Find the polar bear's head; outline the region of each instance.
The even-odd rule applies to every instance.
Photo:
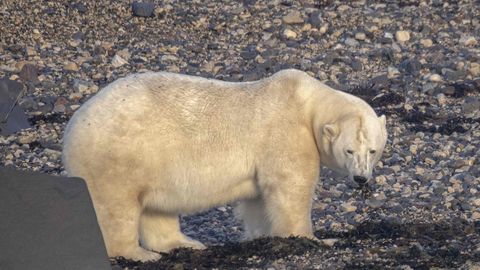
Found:
[[[350,116],[331,124],[324,125],[322,130],[323,136],[323,150],[326,154],[327,158],[322,161],[326,166],[334,170],[343,174],[348,174],[349,178],[361,185],[365,184],[371,177],[373,168],[379,160],[386,144],[387,134],[385,124],[386,120],[384,114],[380,117]]]

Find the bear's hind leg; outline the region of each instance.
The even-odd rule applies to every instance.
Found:
[[[179,217],[175,214],[164,213],[152,210],[144,209],[141,215],[140,220],[139,232],[141,245],[146,249],[159,252],[168,252],[173,249],[178,248],[182,248],[205,249],[204,245],[198,241],[192,239],[183,234],[180,230]]]
[[[138,228],[140,212],[140,207],[136,201],[128,201],[110,197],[110,207],[97,206],[96,209],[97,215],[109,256],[112,257],[122,256],[126,258],[141,261],[150,261],[160,259],[161,255],[143,248],[139,244],[139,239]]]
[[[266,214],[264,201],[261,197],[257,197],[257,198],[246,200],[238,203],[234,211],[237,218],[243,221],[245,233],[244,238],[248,240],[254,239],[263,236],[268,236],[270,233],[270,227],[271,227],[268,216]]]

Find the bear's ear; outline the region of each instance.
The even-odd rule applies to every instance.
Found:
[[[323,127],[323,134],[330,140],[332,140],[336,138],[339,132],[338,131],[338,126],[335,124],[328,124]]]
[[[385,128],[386,125],[386,119],[385,115],[381,115],[379,118],[380,121]]]

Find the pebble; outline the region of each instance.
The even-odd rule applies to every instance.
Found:
[[[69,71],[78,71],[79,69],[79,68],[76,63],[72,62],[66,62],[64,65],[64,70]]]
[[[327,32],[329,27],[329,25],[327,24],[325,24],[321,26],[319,30],[319,32],[323,34]]]
[[[91,82],[86,81],[78,79],[74,79],[73,84],[73,89],[77,92],[83,95],[88,95],[96,93],[98,90],[99,89],[98,86]]]
[[[33,133],[26,133],[21,135],[17,138],[17,142],[20,144],[29,144],[34,142],[38,140],[38,135]]]
[[[387,76],[389,79],[394,78],[401,74],[399,70],[397,68],[390,66],[387,69]]]
[[[400,30],[402,31],[398,31],[395,33],[395,37],[398,42],[405,42],[410,40],[410,33],[408,31]]]
[[[348,202],[346,203],[341,204],[341,208],[342,212],[347,212],[345,213],[354,212],[358,209],[357,208],[356,206],[351,204],[351,203]]]
[[[421,39],[420,42],[422,46],[428,48],[432,46],[433,45],[433,41],[430,39]]]
[[[357,40],[350,38],[346,38],[345,43],[346,45],[351,47],[355,47],[359,45],[359,42]]]
[[[330,238],[326,239],[321,239],[320,242],[324,245],[328,247],[332,247],[340,240],[337,238]]]
[[[154,3],[150,2],[133,2],[132,5],[132,12],[133,16],[142,17],[151,17],[154,15],[155,5]]]
[[[434,82],[438,82],[442,81],[442,77],[440,75],[436,74],[432,74],[428,77],[429,81]]]
[[[120,67],[126,64],[128,64],[128,61],[127,61],[117,54],[113,57],[113,58],[111,62],[112,66],[116,68]]]
[[[324,23],[323,16],[322,18],[322,13],[318,11],[317,11],[315,12],[314,12],[309,16],[308,21],[312,26],[319,29]]]
[[[304,23],[304,19],[302,18],[302,14],[298,11],[292,11],[290,12],[282,18],[283,22],[287,24],[299,24]]]
[[[473,97],[467,97],[462,105],[462,110],[464,114],[468,114],[476,112],[480,110],[480,102],[479,98]]]
[[[480,63],[475,62],[471,62],[473,63],[470,63],[468,70],[471,75],[475,77],[476,77],[480,76]]]
[[[355,39],[357,40],[364,41],[366,38],[366,34],[362,32],[357,32],[355,35]]]
[[[34,47],[27,46],[25,52],[26,50],[26,55],[29,56],[35,56],[37,53]]]
[[[26,82],[30,82],[34,84],[38,84],[40,82],[38,78],[38,74],[39,72],[36,66],[32,64],[24,64],[19,74],[19,77],[23,79],[22,80]]]
[[[473,46],[477,45],[477,40],[472,36],[462,36],[459,41],[459,43],[465,46]]]
[[[443,107],[444,106],[447,104],[447,99],[445,95],[446,94],[440,93],[436,96],[436,97],[439,105]]]
[[[474,220],[480,220],[480,212],[473,212],[471,218]]]
[[[293,39],[297,38],[298,34],[292,30],[287,28],[288,29],[285,29],[283,33],[284,37],[286,37],[288,39]]]

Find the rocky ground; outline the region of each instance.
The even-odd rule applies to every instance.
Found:
[[[312,214],[317,237],[333,239],[322,245],[302,239],[264,239],[238,244],[242,230],[240,224],[233,218],[231,206],[221,207],[197,215],[182,217],[184,232],[212,246],[204,251],[178,250],[164,256],[160,261],[143,264],[118,258],[111,260],[115,269],[265,268],[270,269],[315,268],[319,269],[386,268],[410,269],[445,268],[480,269],[480,261],[480,43],[480,1],[403,0],[319,1],[261,0],[185,1],[165,0],[146,7],[136,5],[134,13],[129,0],[68,1],[4,0],[0,4],[0,76],[23,83],[25,90],[18,103],[26,111],[32,127],[12,135],[0,136],[0,164],[53,174],[64,174],[60,158],[62,134],[66,123],[75,110],[102,87],[118,78],[134,72],[165,70],[231,81],[247,81],[261,78],[288,67],[298,68],[336,88],[362,97],[380,113],[387,114],[389,138],[382,162],[376,169],[370,192],[359,192],[355,185],[324,170],[318,186]]]

